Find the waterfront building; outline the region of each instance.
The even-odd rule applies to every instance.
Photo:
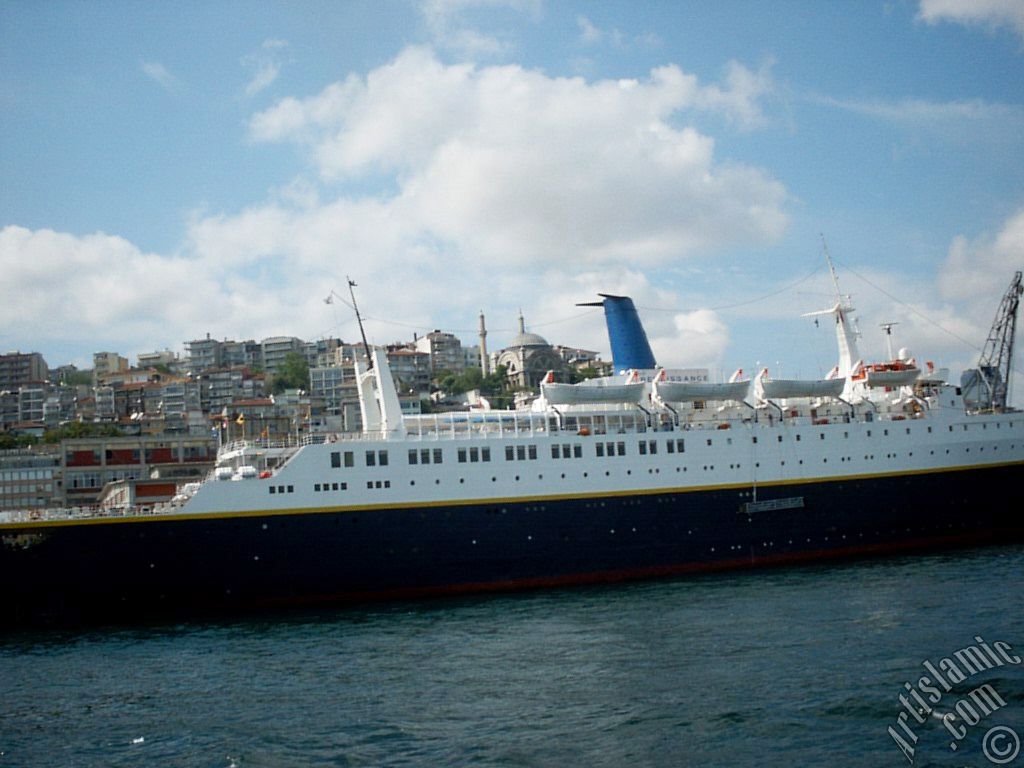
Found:
[[[97,385],[103,382],[108,378],[119,374],[126,373],[129,369],[128,359],[115,352],[97,352],[93,354],[93,384]]]
[[[49,369],[42,355],[38,352],[24,353],[16,351],[0,355],[0,390],[16,391],[22,385],[46,381],[49,377]]]

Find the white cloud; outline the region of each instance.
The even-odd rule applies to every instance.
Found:
[[[1018,35],[1024,38],[1024,3],[1019,0],[921,0],[918,17],[931,25],[944,21],[970,25],[978,25],[992,28],[1007,26],[1013,28]]]
[[[173,91],[180,87],[180,82],[164,65],[158,62],[148,61],[142,61],[140,65],[143,72],[166,90]]]
[[[276,39],[268,39],[263,42],[259,51],[241,58],[241,64],[252,72],[251,78],[244,90],[246,96],[251,97],[264,90],[276,81],[280,73],[282,64],[280,58],[281,52],[288,47],[287,41]]]
[[[713,310],[699,309],[691,312],[674,315],[674,332],[670,338],[656,338],[654,342],[657,359],[675,359],[677,365],[716,368],[722,364],[725,351],[729,342],[729,329],[719,316]]]
[[[577,24],[580,29],[580,40],[585,44],[590,45],[600,43],[604,37],[604,33],[598,28],[585,16],[579,15],[577,18]]]
[[[277,79],[280,71],[280,66],[275,62],[264,62],[259,64],[252,78],[245,88],[245,92],[246,96],[252,96],[268,87]]]
[[[148,346],[163,336],[165,326],[180,323],[180,313],[213,319],[214,284],[204,279],[198,280],[192,261],[143,252],[122,238],[99,233],[82,237],[45,230],[32,231],[15,225],[0,229],[0,268],[6,276],[0,287],[0,324],[10,336],[55,341],[78,339],[86,346],[114,336]]]
[[[974,99],[950,102],[936,102],[918,99],[905,99],[896,101],[841,99],[829,97],[814,97],[811,101],[896,123],[934,128],[950,124],[961,125],[966,122],[977,124],[982,123],[1004,123],[1009,121],[1019,125],[1024,122],[1024,110],[1018,105],[990,102],[980,99]]]
[[[294,141],[308,146],[323,179],[342,183],[383,174],[394,177],[399,191],[387,204],[423,237],[444,242],[449,252],[487,264],[520,265],[570,261],[580,264],[606,264],[625,259],[651,265],[740,242],[760,242],[778,237],[786,225],[784,188],[760,170],[736,164],[718,165],[714,159],[714,140],[679,122],[688,111],[719,111],[742,123],[754,122],[760,113],[757,101],[764,89],[763,78],[742,76],[740,64],[730,68],[726,86],[704,86],[674,65],[655,69],[647,80],[588,82],[581,78],[556,78],[515,66],[443,65],[425,48],[410,48],[389,64],[361,78],[352,76],[305,100],[287,99],[253,117],[250,136],[256,141]]]
[[[984,235],[972,241],[962,236],[955,238],[951,245],[946,259],[939,273],[939,287],[944,298],[954,301],[971,302],[983,297],[988,298],[997,294],[1007,286],[1014,272],[1024,268],[1024,208],[1007,218],[996,236]],[[988,311],[995,313],[993,307]]]
[[[435,46],[458,53],[469,58],[502,56],[512,50],[512,44],[495,36],[485,34],[469,26],[468,17],[473,11],[503,9],[539,16],[541,7],[541,0],[425,0],[421,5],[421,13]]]
[[[639,46],[645,48],[656,48],[663,44],[661,37],[655,33],[650,32],[630,37],[617,28],[603,29],[598,27],[587,17],[583,15],[578,15],[576,20],[579,31],[579,42],[586,46],[594,46],[607,42],[614,48],[620,50],[627,50],[634,46]]]
[[[929,147],[936,141],[974,151],[982,151],[993,156],[1001,152],[1016,152],[1020,137],[1024,131],[1024,107],[1017,104],[994,102],[976,98],[942,102],[911,98],[893,100],[877,99],[843,99],[814,95],[807,97],[808,101],[887,123],[911,136],[928,139],[918,145],[919,149]]]
[[[686,125],[687,115],[708,110],[749,114],[750,89],[729,97],[729,82],[710,88],[674,66],[658,68],[645,80],[603,81],[553,77],[513,66],[442,65],[429,50],[413,48],[363,77],[353,75],[308,99],[284,99],[251,119],[252,140],[296,142],[306,147],[324,185],[300,177],[271,191],[266,201],[243,210],[194,213],[177,254],[148,254],[126,240],[100,233],[85,236],[9,227],[0,236],[0,267],[9,278],[0,287],[0,322],[12,337],[79,339],[82,346],[133,351],[172,345],[206,334],[250,338],[286,333],[313,339],[326,334],[352,339],[358,332],[344,308],[324,305],[322,299],[348,275],[357,281],[372,340],[381,343],[412,336],[410,326],[456,330],[471,344],[477,311],[486,309],[494,345],[511,338],[518,307],[554,341],[608,351],[602,318],[572,306],[601,292],[625,292],[652,306],[679,306],[679,296],[669,287],[653,287],[644,273],[740,244],[771,242],[786,228],[786,189],[762,170],[716,159],[714,139]],[[662,314],[645,320],[661,362],[672,365],[711,361],[729,334],[712,313]]]

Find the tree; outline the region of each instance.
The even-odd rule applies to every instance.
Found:
[[[480,385],[481,393],[487,396],[495,396],[505,394],[508,390],[507,366],[498,365],[495,370],[483,379]]]
[[[591,365],[580,369],[574,369],[570,371],[570,383],[578,383],[584,380],[595,378],[599,376],[599,371]]]
[[[60,383],[70,386],[83,385],[87,386],[92,384],[92,369],[86,369],[82,370],[76,370],[67,372],[62,378]]]
[[[51,444],[59,442],[64,439],[76,439],[90,437],[117,437],[123,434],[115,425],[107,423],[71,422],[52,430],[48,430],[44,433],[43,442]]]
[[[7,450],[27,447],[35,444],[38,440],[34,436],[28,435],[14,435],[6,432],[0,433],[0,450]]]
[[[272,392],[278,395],[288,389],[309,389],[309,365],[304,356],[296,352],[289,352],[273,377]]]

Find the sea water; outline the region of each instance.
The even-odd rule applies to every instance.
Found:
[[[643,583],[246,617],[182,624],[0,634],[0,766],[494,766],[899,766],[1024,764],[1024,755],[1012,755],[1013,734],[1024,740],[1024,664],[1011,661],[1024,655],[1024,546],[1008,546],[922,556],[716,575]],[[946,692],[932,676],[939,700],[920,687],[926,661],[936,669],[970,647],[987,653],[973,673]],[[970,698],[985,683],[998,697]],[[911,697],[914,690],[930,708],[926,714]]]

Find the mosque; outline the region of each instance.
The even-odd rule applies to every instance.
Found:
[[[523,316],[521,310],[518,319],[518,334],[512,339],[507,347],[499,352],[495,361],[495,366],[505,366],[510,386],[516,389],[537,388],[548,371],[554,371],[556,381],[564,382],[568,381],[569,368],[558,352],[542,337],[536,334],[526,332]],[[483,327],[483,319],[481,315],[481,330]]]

